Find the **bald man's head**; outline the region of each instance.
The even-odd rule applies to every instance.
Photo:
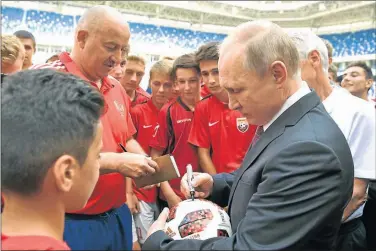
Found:
[[[288,73],[290,77],[294,76],[298,70],[299,58],[298,51],[286,32],[280,27],[272,22],[261,20],[246,22],[236,27],[234,31],[225,39],[220,48],[220,55],[228,53],[234,49],[238,51],[241,50],[244,57],[244,64],[247,69],[256,71],[261,76],[263,77],[270,65],[275,61],[281,61],[285,64]]]
[[[128,26],[128,25],[121,13],[115,9],[109,6],[102,5],[98,5],[90,8],[86,10],[79,20],[77,26],[76,30],[84,29],[97,32],[105,22],[111,21],[119,24],[120,25]]]
[[[129,45],[130,33],[128,24],[120,12],[113,8],[108,6],[95,6],[86,10],[79,21],[76,29],[74,46],[72,52],[72,57],[76,64],[78,64],[83,72],[89,80],[96,81],[108,75],[109,71],[125,57],[126,57],[129,52]]]

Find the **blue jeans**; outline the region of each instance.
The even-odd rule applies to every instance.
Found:
[[[119,208],[110,210],[104,213],[96,215],[66,214],[65,221],[64,240],[72,250],[132,250],[132,220],[129,208],[125,204]]]

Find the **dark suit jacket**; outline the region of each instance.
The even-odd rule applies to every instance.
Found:
[[[311,92],[303,97],[284,112],[265,132],[257,143],[248,150],[241,168],[231,174],[221,174],[214,176],[214,185],[211,200],[222,206],[229,205],[229,213],[231,220],[233,235],[227,238],[223,237],[204,240],[195,240],[173,241],[162,231],[156,232],[147,239],[143,247],[146,250],[277,250],[285,249],[290,250],[300,249],[304,250],[331,249],[339,227],[344,209],[352,195],[354,169],[351,152],[344,136],[338,127],[325,110],[315,92]]]

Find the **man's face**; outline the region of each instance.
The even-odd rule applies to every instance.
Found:
[[[19,38],[23,45],[24,45],[25,53],[25,57],[23,63],[23,69],[28,69],[32,64],[32,58],[35,52],[35,50],[32,39],[24,38]]]
[[[220,56],[219,65],[219,71],[220,85],[228,91],[229,99],[229,105],[230,109],[236,110],[240,111],[250,124],[259,125],[264,125],[268,123],[281,107],[284,101],[283,96],[277,85],[275,84],[273,76],[270,70],[266,73],[264,77],[260,77],[256,72],[244,68],[244,54],[241,49],[236,51],[233,49],[231,50],[227,50],[224,54]]]
[[[178,85],[181,96],[183,100],[188,101],[192,101],[196,99],[200,90],[200,76],[196,70],[197,69],[191,68],[178,68],[176,71],[176,84]]]
[[[372,81],[371,79],[367,80],[366,73],[363,68],[357,66],[353,67],[347,68],[343,76],[342,83],[341,81],[341,86],[347,89],[349,92],[358,97],[363,97],[367,96],[368,90],[371,86],[372,85]]]
[[[150,78],[150,83],[152,94],[152,99],[154,103],[161,106],[168,102],[168,101],[172,96],[173,87],[173,83],[169,75],[168,74],[158,73],[154,73],[153,72],[151,80]]]
[[[96,31],[84,31],[78,33],[78,38],[80,49],[81,66],[85,74],[91,78],[90,80],[96,80],[108,76],[109,72],[127,55],[129,48],[128,41],[129,43],[130,34],[128,25],[119,23],[109,17],[99,24]]]
[[[121,81],[122,86],[123,86],[126,91],[133,91],[137,89],[138,88],[145,73],[145,65],[141,62],[129,60],[126,63],[125,68],[125,72],[124,76]]]
[[[86,204],[92,193],[98,180],[99,176],[99,171],[100,167],[99,160],[99,156],[103,146],[102,141],[102,136],[103,128],[100,122],[97,127],[95,136],[93,141],[89,148],[88,152],[87,157],[83,165],[78,168],[77,173],[74,178],[73,184],[71,189],[69,192],[67,204],[70,206],[65,210],[69,211],[74,211],[82,209]]]
[[[216,60],[202,60],[204,61],[200,61],[199,65],[200,65],[201,74],[203,81],[203,82],[208,88],[213,95],[217,95],[226,91],[220,86],[219,80],[218,61]]]
[[[120,63],[116,64],[113,69],[109,72],[109,75],[113,77],[120,82],[121,80],[124,76],[126,61],[127,60],[124,60]]]

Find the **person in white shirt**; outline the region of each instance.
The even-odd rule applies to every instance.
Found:
[[[300,54],[301,68],[301,75],[303,80],[307,82],[310,87],[316,91],[322,101],[325,108],[340,128],[347,140],[350,147],[354,163],[354,180],[353,195],[344,212],[342,219],[342,224],[338,236],[336,246],[336,250],[357,250],[366,248],[366,235],[364,226],[360,218],[362,214],[367,195],[368,181],[376,178],[375,171],[375,112],[374,107],[367,102],[353,96],[342,88],[338,87],[332,87],[328,78],[328,69],[329,65],[327,49],[323,41],[311,31],[290,32],[290,36],[294,42]]]
[[[372,87],[373,74],[371,68],[367,66],[365,62],[354,62],[347,66],[344,75],[341,85],[349,91],[353,95],[368,101],[376,108],[376,99],[369,98],[369,91]],[[365,226],[367,234],[367,241],[368,249],[372,250],[376,250],[376,238],[373,237],[376,232],[376,181],[371,181],[369,185],[367,202],[364,208],[364,212],[362,218],[362,220]]]

